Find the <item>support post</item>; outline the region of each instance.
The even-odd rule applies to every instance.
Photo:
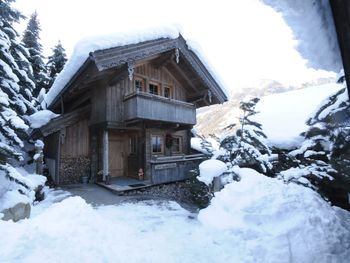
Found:
[[[35,151],[34,160],[36,163],[36,173],[42,175],[43,175],[43,151],[44,145],[43,141],[39,140],[38,139],[35,143]]]
[[[108,130],[104,130],[103,135],[103,181],[107,184],[109,184],[109,147],[108,134]]]

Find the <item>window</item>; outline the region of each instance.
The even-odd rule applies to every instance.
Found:
[[[164,97],[169,98],[171,98],[171,88],[169,87],[164,87],[164,95],[163,93]]]
[[[158,90],[159,92],[158,85],[154,84],[153,84],[149,84],[149,93],[153,94],[158,95]]]
[[[137,138],[138,137],[134,136],[130,138],[129,139],[129,148],[130,154],[136,154],[137,152]]]
[[[134,83],[136,92],[140,92],[144,91],[144,86],[145,88],[144,81],[143,79],[136,78],[138,79],[135,79]]]
[[[162,153],[163,151],[163,137],[159,135],[152,135],[151,137],[151,141],[152,153],[154,154],[158,153]]]
[[[182,138],[180,137],[173,137],[172,140],[172,152],[176,153],[177,152],[181,152],[182,150]]]

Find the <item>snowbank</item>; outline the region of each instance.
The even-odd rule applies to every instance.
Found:
[[[57,77],[54,83],[47,94],[45,95],[45,101],[49,107],[56,97],[88,58],[90,52],[121,46],[128,45],[161,38],[166,38],[175,39],[179,37],[180,33],[180,29],[176,26],[165,26],[163,27],[149,28],[138,31],[119,32],[117,33],[101,36],[97,36],[83,39],[75,46],[73,53],[65,65],[63,70]],[[192,41],[187,43],[189,47],[201,60],[216,80],[219,85],[224,89],[222,82],[215,71],[201,51],[199,45]]]
[[[349,247],[350,229],[350,214],[340,209],[332,208],[309,189],[293,185],[285,185],[275,179],[270,179],[246,169],[241,169],[242,182],[229,184],[214,198],[212,204],[199,214],[199,223],[195,215],[183,209],[175,202],[149,201],[131,203],[115,206],[103,206],[95,209],[79,197],[71,197],[61,201],[68,194],[62,191],[49,191],[45,200],[32,207],[32,218],[16,223],[0,220],[0,262],[38,262],[44,259],[49,262],[188,262],[302,262],[309,263],[318,262],[322,263],[331,262],[347,263],[350,251]]]
[[[198,218],[204,226],[208,226],[220,230],[227,230],[233,235],[239,235],[249,246],[253,244],[252,253],[261,255],[258,262],[347,262],[350,256],[350,213],[336,207],[332,207],[315,192],[308,188],[294,184],[285,184],[280,180],[269,178],[251,169],[243,168],[237,170],[241,178],[241,182],[234,182],[228,185],[212,199],[211,205],[200,212]]]
[[[14,206],[19,203],[32,203],[35,198],[35,194],[34,190],[40,185],[44,185],[46,181],[46,177],[36,174],[32,174],[28,173],[25,169],[20,167],[16,168],[11,167],[9,170],[12,177],[20,181],[25,183],[30,189],[29,190],[20,185],[5,178],[5,172],[0,170],[0,211]],[[20,194],[19,190],[23,193],[25,194]]]
[[[225,163],[219,160],[206,160],[199,165],[200,175],[196,178],[200,181],[206,184],[206,185],[210,185],[213,181],[214,177],[220,176],[222,174],[226,171],[227,171],[227,167]]]
[[[261,123],[264,133],[268,136],[268,145],[288,149],[300,146],[304,138],[300,134],[308,129],[308,127],[306,123],[307,119],[317,110],[322,101],[343,88],[343,84],[332,83],[283,93],[270,95],[262,98],[255,108],[259,112],[255,117],[257,121]]]
[[[36,129],[34,128],[39,128],[47,124],[50,120],[59,116],[60,115],[56,114],[49,110],[41,110],[29,116],[30,127]]]

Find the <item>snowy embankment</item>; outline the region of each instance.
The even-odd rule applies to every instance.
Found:
[[[256,108],[259,113],[256,116],[257,121],[261,123],[264,132],[268,138],[268,142],[270,146],[276,146],[280,148],[291,148],[300,146],[304,137],[299,136],[302,132],[306,131],[308,127],[306,123],[307,119],[315,112],[322,101],[343,88],[342,84],[332,83],[334,84],[328,84],[277,94],[262,97]]]
[[[103,206],[95,209],[79,197],[71,197],[53,205],[55,191],[49,192],[48,199],[33,207],[33,218],[17,223],[0,221],[0,262],[7,262],[35,262],[44,258],[49,262],[205,262],[345,262],[350,258],[350,214],[342,209],[332,207],[310,189],[292,184],[286,185],[280,180],[268,178],[249,169],[237,169],[242,181],[229,184],[213,199],[210,206],[199,213],[198,218],[175,203],[151,201],[125,204],[117,206]],[[65,193],[59,192],[58,199]]]

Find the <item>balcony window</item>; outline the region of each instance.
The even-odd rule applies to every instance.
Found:
[[[145,88],[144,81],[145,80],[138,78],[136,78],[134,82],[136,92],[140,92],[144,91],[144,86]]]
[[[159,154],[163,153],[164,144],[163,141],[163,136],[157,135],[151,135],[151,140],[152,154]]]
[[[164,97],[169,98],[171,98],[171,88],[169,87],[164,87],[164,94],[163,92]]]
[[[150,83],[149,86],[149,93],[156,95],[160,94],[159,93],[159,86],[156,84]]]

